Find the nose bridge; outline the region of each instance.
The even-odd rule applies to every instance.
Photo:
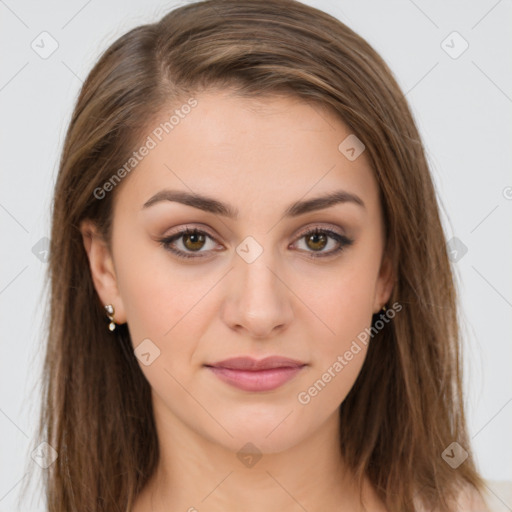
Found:
[[[270,304],[270,301],[276,299],[276,296],[281,294],[279,280],[276,275],[275,266],[275,258],[271,257],[270,250],[267,250],[254,261],[248,264],[244,259],[238,262],[240,269],[240,279],[243,284],[242,291],[244,292],[243,299],[248,299],[257,304],[260,300],[264,299],[266,304]]]

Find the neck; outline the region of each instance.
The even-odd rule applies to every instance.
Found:
[[[205,510],[212,512],[279,510],[284,512],[301,510],[344,510],[356,512],[362,510],[357,485],[343,463],[340,451],[338,410],[323,425],[300,443],[284,451],[245,456],[202,436],[173,416],[155,417],[159,441],[160,455],[158,467],[138,499],[133,512],[167,512],[171,510],[194,512]],[[365,481],[364,495],[374,503],[375,497]],[[373,510],[383,510],[374,506]]]

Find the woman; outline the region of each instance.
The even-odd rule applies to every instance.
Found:
[[[40,435],[59,454],[47,471],[48,511],[161,511],[166,510],[251,511],[288,510],[448,511],[486,510],[480,496],[485,486],[472,458],[463,405],[455,290],[437,203],[422,144],[405,99],[386,64],[366,42],[334,17],[295,1],[211,0],[174,9],[158,22],[136,28],[114,42],[91,71],[81,90],[65,141],[55,193],[50,261],[51,311]]]

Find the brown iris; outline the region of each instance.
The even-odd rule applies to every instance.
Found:
[[[323,233],[313,233],[306,237],[307,242],[309,247],[312,249],[316,250],[320,250],[324,248],[326,246],[328,237]],[[312,244],[314,245],[310,245],[310,241]]]
[[[197,250],[202,248],[205,242],[205,235],[195,232],[190,233],[184,233],[182,236],[183,240],[183,244],[187,249],[192,251]]]

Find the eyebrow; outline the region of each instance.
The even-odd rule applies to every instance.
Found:
[[[157,193],[144,203],[143,209],[148,208],[160,202],[165,201],[175,202],[190,206],[208,212],[234,219],[238,218],[238,210],[232,206],[221,202],[213,198],[195,193],[165,189]],[[341,203],[353,203],[365,209],[364,201],[358,196],[352,193],[343,190],[340,190],[315,198],[309,200],[293,202],[285,211],[283,217],[296,217],[311,212],[328,208]]]

